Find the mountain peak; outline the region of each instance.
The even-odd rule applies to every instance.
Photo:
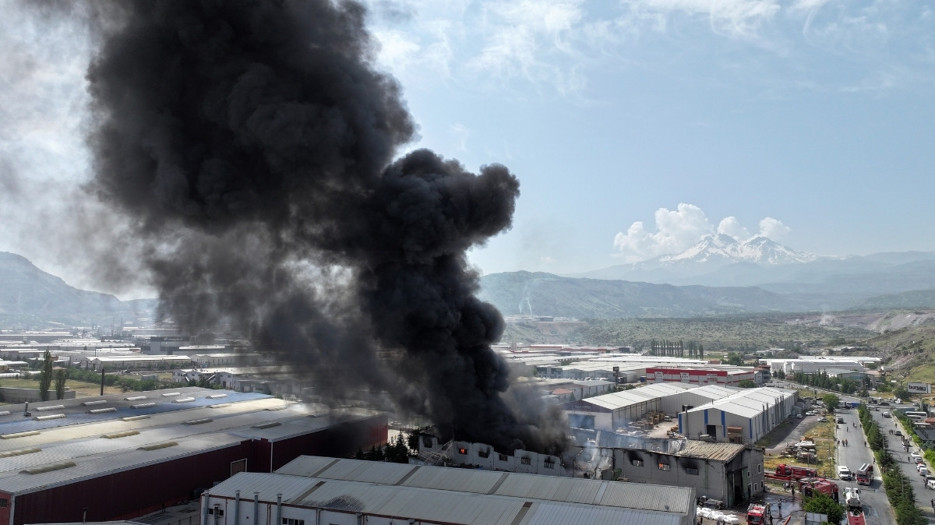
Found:
[[[764,236],[758,236],[742,242],[728,235],[720,233],[706,235],[693,246],[679,254],[661,257],[659,261],[664,264],[695,263],[719,263],[724,264],[742,262],[751,262],[759,264],[776,265],[801,263],[816,260],[816,256],[808,253],[798,252],[780,244]]]

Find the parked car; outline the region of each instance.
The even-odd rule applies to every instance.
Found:
[[[903,435],[900,430],[895,430],[894,433],[895,436],[901,436]]]
[[[919,453],[914,451],[910,453],[910,457],[915,460],[920,460],[924,457]]]
[[[927,477],[927,480],[926,485],[928,489],[935,490],[935,479],[928,479]]]
[[[837,423],[842,424],[844,423],[844,421],[843,417],[838,417],[837,419]]]
[[[824,417],[819,417],[817,420],[817,422],[824,422],[828,420]]]
[[[929,475],[929,470],[924,466],[923,466],[919,468],[919,474],[923,477],[925,477]]]
[[[838,476],[841,480],[851,480],[852,476],[851,472],[848,467],[840,464],[837,468]]]

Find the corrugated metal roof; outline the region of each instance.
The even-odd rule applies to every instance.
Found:
[[[716,443],[694,440],[677,440],[681,444],[681,448],[675,455],[681,457],[685,457],[701,459],[708,459],[720,461],[728,461],[744,451],[745,446],[739,444],[725,443]]]
[[[694,500],[694,490],[686,487],[676,487],[528,474],[383,463],[349,459],[317,458],[300,457],[279,469],[276,473],[320,471],[316,478],[387,484],[393,484],[414,489],[422,488],[440,491],[482,494],[537,500],[628,508],[685,514],[689,512],[688,503]],[[368,465],[376,465],[380,468],[369,468]],[[385,476],[381,480],[377,473]],[[679,505],[672,502],[683,501]]]
[[[241,440],[229,435],[215,435],[192,438],[178,442],[175,446],[148,451],[134,451],[126,453],[112,453],[72,459],[74,466],[42,473],[32,474],[16,471],[7,471],[0,474],[0,485],[4,490],[13,494],[23,494],[76,482],[100,477],[149,464],[163,462],[225,447]]]
[[[282,493],[284,504],[309,508],[323,508],[357,514],[448,523],[482,524],[518,522],[523,524],[580,523],[636,523],[651,525],[673,525],[691,522],[694,491],[690,489],[646,485],[650,490],[661,493],[652,497],[659,511],[625,507],[622,503],[647,498],[642,485],[594,480],[466,470],[436,467],[384,464],[411,475],[406,482],[421,476],[420,483],[446,476],[461,477],[460,482],[442,485],[473,485],[463,478],[476,476],[490,480],[504,476],[514,477],[517,482],[508,485],[538,497],[514,496],[499,493],[468,492],[435,487],[420,487],[390,484],[396,475],[387,480],[372,482],[329,479],[281,474],[240,473],[208,490],[211,497],[232,498],[239,489],[242,499],[251,499],[255,491],[262,502],[275,502],[277,493]],[[349,464],[335,470],[363,476],[376,472],[363,469],[360,461],[327,458],[310,461],[302,457],[292,471],[310,470],[319,467],[330,470],[345,462]],[[539,496],[551,496],[557,500],[540,500]]]
[[[497,484],[506,477],[509,473],[492,471],[457,469],[420,468],[401,484],[409,487],[434,488],[441,490],[459,491],[483,494],[489,494]]]
[[[136,468],[168,459],[203,453],[232,445],[266,433],[272,442],[282,437],[307,433],[330,426],[332,420],[328,417],[308,417],[314,408],[265,396],[260,398],[229,395],[222,400],[231,403],[219,408],[186,403],[184,409],[152,413],[148,419],[126,421],[111,415],[112,419],[84,424],[50,428],[41,429],[38,434],[17,438],[0,440],[0,452],[11,453],[0,459],[0,486],[13,493],[27,493],[44,488],[107,475],[111,473]],[[218,390],[194,389],[186,392],[189,396],[198,395],[210,402],[217,403]],[[29,475],[26,470],[39,470],[69,463],[73,466]],[[140,447],[172,442],[172,446],[146,451]],[[254,426],[275,423],[275,427],[260,430]],[[159,392],[145,394],[155,398]]]
[[[694,511],[695,493],[694,489],[690,487],[682,487],[644,484],[609,482],[599,502],[602,505],[668,512],[684,515]],[[635,485],[640,490],[632,490]]]
[[[686,391],[689,387],[676,383],[656,383],[633,389],[587,398],[580,401],[606,409],[615,410],[651,400],[677,394]]]
[[[786,399],[794,398],[794,392],[768,387],[749,389],[741,389],[724,398],[714,400],[709,404],[698,406],[688,412],[695,412],[715,408],[723,412],[749,418],[754,417],[764,412],[764,408],[772,407]]]
[[[357,460],[346,460],[336,462],[317,474],[317,477],[338,480],[356,481],[389,484],[396,484],[417,466],[392,463]]]
[[[576,505],[570,506],[545,502],[541,502],[531,507],[520,524],[525,525],[557,525],[580,524],[628,524],[651,525],[681,525],[683,518],[677,515],[658,513],[628,509],[597,507],[582,508]]]
[[[500,495],[554,501],[588,504],[597,504],[598,494],[606,482],[605,481],[576,478],[554,477],[510,473],[494,493]],[[634,487],[634,491],[640,491],[639,487]]]

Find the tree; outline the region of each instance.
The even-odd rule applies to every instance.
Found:
[[[892,390],[895,397],[901,399],[905,401],[909,399],[911,395],[906,388],[901,385],[896,388]]]
[[[738,382],[737,386],[740,388],[754,388],[756,387],[755,383],[752,380],[746,379]]]
[[[730,352],[727,356],[726,363],[730,365],[743,366],[743,361],[742,356],[738,353],[734,352]]]
[[[64,399],[65,393],[65,385],[67,377],[67,371],[63,368],[59,368],[55,370],[54,378],[55,380],[55,385],[56,399],[60,400]]]
[[[814,490],[812,495],[807,498],[803,507],[804,511],[824,514],[828,516],[828,523],[840,523],[845,514],[845,510],[844,506],[837,503],[829,496]]]
[[[822,395],[822,401],[826,407],[829,412],[834,412],[840,402],[840,398],[836,395],[831,393]]]
[[[44,352],[44,356],[39,377],[39,384],[40,398],[43,402],[49,400],[49,391],[53,378],[53,364],[52,357],[48,349]]]

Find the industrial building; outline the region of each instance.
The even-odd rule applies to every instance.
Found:
[[[692,487],[698,496],[721,501],[727,506],[733,506],[755,497],[764,491],[763,450],[751,446],[727,443],[715,443],[685,439],[652,438],[622,435],[611,432],[576,429],[573,434],[582,451],[576,463],[578,469],[585,466],[599,470],[575,474],[634,482]],[[612,457],[612,461],[600,461]]]
[[[143,355],[138,354],[134,355],[86,357],[77,364],[81,368],[96,371],[105,370],[112,371],[128,369],[134,370],[143,369],[167,369],[191,366],[191,360],[188,356],[178,355]]]
[[[650,416],[659,414],[678,422],[678,433],[692,438],[739,443],[755,442],[792,414],[798,395],[793,391],[771,388],[739,389],[713,385],[692,388],[682,383],[653,383],[642,387],[566,403],[562,405],[572,427],[611,431],[632,431],[647,430],[638,424]]]
[[[766,387],[739,390],[728,396],[713,400],[709,403],[688,409],[678,414],[679,433],[688,437],[738,443],[755,443],[793,414],[798,394],[793,391]]]
[[[674,383],[661,383],[584,399],[564,404],[563,408],[572,427],[589,428],[612,431],[628,428],[632,422],[638,421],[651,412],[664,412],[674,416],[680,409],[681,403],[671,403],[671,396],[676,396],[689,388],[685,385]]]
[[[417,464],[448,465],[512,472],[538,474],[557,476],[572,476],[571,466],[564,464],[563,459],[557,456],[537,453],[520,449],[513,450],[511,454],[496,451],[489,444],[455,441],[441,444],[435,436],[423,435],[420,439]]]
[[[746,367],[697,367],[669,366],[667,367],[651,367],[646,369],[646,381],[658,383],[663,382],[677,382],[694,385],[714,385],[738,387],[743,380],[756,384],[756,375],[753,369]]]
[[[563,523],[647,523],[666,525],[692,525],[695,520],[696,494],[692,488],[515,473],[374,462],[323,457],[300,457],[272,474],[240,473],[205,491],[201,499],[202,523],[229,525],[248,523],[252,525],[341,525],[440,524],[495,524],[527,525]]]
[[[202,490],[239,472],[271,472],[302,454],[327,454],[346,455],[387,441],[387,420],[385,415],[363,412],[331,416],[323,407],[287,402],[270,396],[196,388],[177,389],[101,396],[9,406],[0,415],[0,525],[117,520],[136,517],[199,495]]]

